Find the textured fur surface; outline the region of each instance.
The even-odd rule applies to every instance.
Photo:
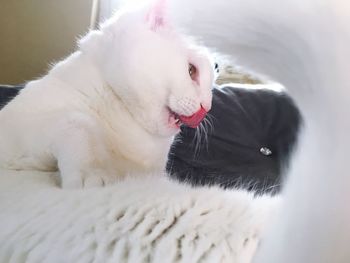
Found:
[[[261,233],[267,224],[269,218],[280,202],[277,198],[264,197],[256,198],[244,191],[224,191],[218,188],[201,188],[195,189],[169,181],[165,177],[153,176],[130,177],[116,185],[80,190],[61,189],[56,183],[57,175],[37,172],[14,172],[0,170],[0,205],[1,209],[0,224],[0,262],[41,262],[56,263],[63,262],[70,263],[102,262],[157,262],[161,263],[174,262],[233,262],[246,263],[250,262],[258,243]]]
[[[190,0],[173,0],[174,17],[185,29],[201,39],[205,44],[235,58],[240,64],[280,82],[287,88],[301,110],[305,121],[305,127],[296,157],[294,159],[284,192],[284,205],[278,217],[264,240],[255,260],[258,263],[285,263],[306,262],[321,263],[350,262],[350,251],[348,247],[350,240],[350,211],[348,203],[350,199],[349,153],[350,143],[350,121],[348,117],[350,101],[350,80],[349,76],[350,64],[350,2],[340,0],[292,0],[288,1],[268,0],[220,0],[212,1]]]
[[[0,168],[51,171],[59,169],[64,187],[76,187],[102,185],[121,178],[129,173],[138,172],[163,171],[173,135],[179,131],[178,116],[191,116],[201,109],[210,110],[211,104],[211,90],[213,79],[213,67],[206,53],[196,47],[187,39],[179,34],[167,23],[162,7],[159,3],[149,8],[126,11],[115,16],[101,26],[101,30],[88,33],[80,42],[79,50],[53,67],[47,75],[40,79],[29,82],[19,95],[0,111]],[[193,75],[188,71],[191,65]]]

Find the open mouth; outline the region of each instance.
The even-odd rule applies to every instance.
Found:
[[[182,125],[182,123],[178,114],[173,111],[168,107],[169,115],[169,124],[172,126],[174,126],[178,128]]]
[[[168,108],[169,114],[169,124],[178,128],[183,124],[187,126],[192,128],[196,128],[205,117],[207,113],[207,112],[202,106],[197,112],[190,116],[188,116],[180,115]]]

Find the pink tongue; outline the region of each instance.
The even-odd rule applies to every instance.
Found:
[[[192,128],[196,128],[205,117],[207,113],[207,112],[202,106],[201,109],[195,113],[191,116],[179,116],[180,121],[186,125]]]

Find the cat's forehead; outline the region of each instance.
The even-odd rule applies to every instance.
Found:
[[[113,35],[111,45],[118,48],[117,52],[127,53],[129,57],[126,62],[130,65],[143,61],[143,64],[149,65],[154,63],[158,63],[165,66],[174,68],[187,67],[187,63],[195,64],[210,63],[210,57],[207,52],[203,52],[203,48],[197,45],[195,39],[191,38],[184,34],[177,28],[173,27],[169,21],[165,22],[156,20],[156,29],[149,18],[150,14],[146,9],[139,9],[137,10],[125,10],[115,14],[114,17],[101,26],[101,30],[107,35]]]

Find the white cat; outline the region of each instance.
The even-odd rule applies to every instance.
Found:
[[[238,63],[260,73],[270,77],[286,86],[304,114],[305,126],[298,152],[293,162],[292,168],[284,190],[285,203],[275,224],[272,224],[266,238],[262,240],[261,248],[254,262],[261,263],[327,263],[350,262],[350,251],[348,247],[350,242],[350,177],[349,173],[350,125],[350,53],[350,5],[349,1],[333,0],[290,0],[286,1],[270,0],[217,0],[213,1],[191,0],[173,0],[173,18],[192,34],[199,37],[205,44],[235,58]]]
[[[174,30],[163,15],[164,11],[164,4],[160,1],[150,8],[128,11],[117,15],[102,25],[101,30],[88,33],[79,43],[79,50],[53,67],[47,75],[37,80],[29,82],[21,93],[0,112],[0,167],[8,169],[49,171],[59,169],[64,187],[75,187],[101,185],[122,177],[128,173],[163,171],[173,135],[177,133],[182,122],[195,128],[211,107],[211,89],[213,82],[213,68],[205,51],[199,49]]]

